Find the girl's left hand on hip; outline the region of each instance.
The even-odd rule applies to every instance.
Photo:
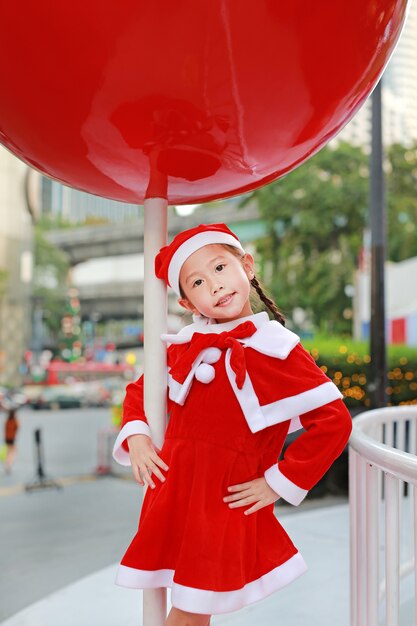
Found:
[[[237,508],[253,504],[254,505],[244,511],[245,515],[251,514],[277,501],[280,497],[268,484],[263,476],[248,482],[228,487],[228,491],[234,493],[223,498],[223,502],[228,503],[230,508]]]

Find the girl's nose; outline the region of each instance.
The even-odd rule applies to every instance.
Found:
[[[218,283],[212,283],[211,290],[212,294],[214,294],[218,292],[219,290],[223,289],[223,286]]]

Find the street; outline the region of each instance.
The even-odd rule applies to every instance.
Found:
[[[0,550],[2,565],[0,572],[0,622],[33,602],[58,589],[82,577],[119,560],[135,532],[143,490],[130,479],[107,477],[95,477],[97,442],[97,430],[110,424],[109,409],[45,411],[33,411],[26,409],[19,412],[18,454],[13,474],[8,476],[0,472]],[[33,431],[41,427],[44,450],[44,469],[47,476],[63,483],[61,490],[51,488],[25,493],[23,484],[34,481],[35,473]],[[122,477],[130,477],[130,471],[116,468]]]

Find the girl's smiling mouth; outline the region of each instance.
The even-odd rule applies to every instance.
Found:
[[[223,306],[228,304],[231,300],[235,294],[237,292],[232,292],[234,293],[227,295],[229,296],[224,296],[219,300],[215,306]]]

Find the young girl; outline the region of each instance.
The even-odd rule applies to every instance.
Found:
[[[155,260],[155,273],[177,292],[180,304],[193,313],[193,322],[175,335],[161,336],[169,344],[167,381],[169,424],[161,451],[152,444],[152,434],[143,409],[143,377],[127,386],[122,427],[115,443],[114,456],[119,463],[131,466],[137,482],[148,485],[142,508],[139,528],[118,569],[117,584],[134,588],[171,587],[171,609],[166,626],[208,626],[211,615],[234,611],[265,597],[296,579],[306,570],[305,562],[274,515],[274,503],[280,497],[297,506],[345,448],[351,429],[351,419],[339,391],[300,343],[299,337],[284,326],[284,320],[274,303],[264,295],[255,275],[253,257],[244,251],[238,239],[225,224],[209,224],[186,230],[161,249]],[[253,313],[250,302],[251,284],[276,319],[270,320],[267,312]],[[306,429],[287,449],[284,458],[278,461],[287,433],[300,428]]]

